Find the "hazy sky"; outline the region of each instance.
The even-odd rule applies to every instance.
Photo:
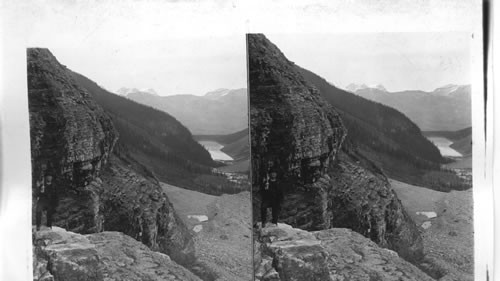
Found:
[[[416,33],[407,33],[364,33],[310,34],[265,34],[269,39],[278,46],[288,59],[305,68],[314,72],[339,87],[343,88],[351,83],[366,84],[382,84],[389,91],[411,90],[415,89],[431,91],[438,87],[448,84],[471,84],[470,71],[470,46],[471,34],[466,32]]]
[[[467,30],[472,18],[470,14],[472,1],[429,1],[429,4],[417,3],[418,9],[407,3],[381,4],[381,9],[375,9],[378,1],[351,1],[347,4],[326,5],[327,1],[310,4],[293,4],[286,1],[261,1],[265,9],[258,9],[248,4],[255,1],[220,0],[216,1],[191,0],[187,1],[134,0],[124,1],[72,1],[54,0],[51,5],[36,2],[20,4],[11,9],[11,22],[15,22],[16,31],[8,35],[9,41],[23,40],[29,46],[48,47],[61,63],[93,80],[113,92],[121,87],[154,88],[160,95],[183,94],[201,95],[218,88],[246,88],[246,50],[244,34],[248,32],[263,32],[283,50],[287,57],[342,87],[352,82],[372,84],[381,82],[390,90],[415,88],[430,90],[441,85],[451,83],[469,83],[468,41],[470,34],[354,33],[343,35],[315,35],[310,32],[335,32],[391,30]],[[421,26],[422,16],[433,19],[425,26]],[[17,13],[24,14],[25,21],[19,23]],[[296,32],[305,32],[310,35],[301,35]],[[280,8],[285,2],[287,9]],[[276,33],[288,33],[281,36]]]
[[[415,89],[430,91],[446,84],[470,84],[470,60],[469,49],[470,33],[449,33],[366,33],[306,34],[265,34],[269,39],[279,47],[290,60],[318,74],[342,89],[350,83],[382,84],[390,91],[395,91]],[[70,47],[55,47],[50,49],[61,63],[93,80],[112,92],[121,87],[153,88],[161,95],[184,94],[201,95],[218,88],[239,88],[246,87],[246,58],[245,39],[243,35],[224,35],[183,37],[166,35],[164,39],[152,39],[123,42],[89,42],[80,48]]]
[[[113,92],[121,87],[152,88],[160,95],[185,94],[201,95],[218,88],[241,88],[246,87],[246,53],[244,36],[205,37],[188,37],[184,38],[174,37],[157,40],[144,40],[129,42],[123,44],[110,42],[103,44],[88,45],[81,48],[50,48],[53,53],[61,63],[73,70],[88,77],[100,85]]]

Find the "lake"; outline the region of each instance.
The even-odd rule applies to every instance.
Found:
[[[442,156],[455,157],[462,157],[463,155],[457,151],[450,147],[450,146],[453,142],[446,138],[442,137],[428,137],[428,139],[436,145],[440,151],[441,152]]]
[[[198,141],[201,145],[205,147],[211,155],[212,159],[217,160],[229,161],[233,160],[233,158],[222,151],[221,150],[224,146],[217,142],[213,141]]]

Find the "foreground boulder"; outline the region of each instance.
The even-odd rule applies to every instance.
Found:
[[[364,281],[378,280],[397,281],[408,280],[421,281],[434,280],[413,265],[398,256],[396,252],[379,247],[376,243],[349,229],[336,228],[312,232],[297,229],[285,224],[279,224],[278,226],[263,228],[260,232],[258,239],[260,243],[258,250],[262,256],[255,261],[256,272],[255,274],[256,280],[275,281],[315,280],[328,281],[353,280]]]
[[[102,280],[127,280],[131,281],[136,280],[152,281],[157,280],[191,280],[195,281],[201,280],[189,271],[170,259],[167,255],[152,251],[148,247],[128,236],[118,232],[106,232],[84,235],[73,233],[54,226],[52,230],[47,229],[34,233],[33,237],[34,251],[34,280],[54,281],[81,280],[97,281]]]
[[[269,160],[280,171],[285,192],[280,220],[295,227],[307,230],[318,230],[340,227],[350,228],[370,238],[381,246],[395,250],[406,259],[414,261],[420,260],[424,254],[422,240],[414,223],[407,214],[383,173],[368,160],[361,157],[352,146],[344,143],[347,132],[337,111],[323,98],[318,90],[305,80],[297,66],[288,60],[277,47],[261,34],[249,34],[248,39],[251,130],[252,174],[254,197],[254,213],[259,214],[259,190],[260,184],[266,176]]]

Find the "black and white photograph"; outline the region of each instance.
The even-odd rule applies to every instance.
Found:
[[[33,280],[250,280],[252,275],[250,186],[248,178],[249,152],[244,38],[190,38],[141,43],[131,46],[100,46],[99,50],[55,48],[27,48],[27,73],[32,165]],[[205,48],[197,49],[203,43]]]
[[[494,51],[493,13],[498,2],[474,0],[347,0],[89,0],[3,0],[0,9],[0,280],[39,281],[105,280],[302,281],[390,280],[483,281],[497,280],[500,259],[494,258],[500,247],[497,243],[500,193],[493,189],[500,176],[496,114],[500,99],[495,98]]]
[[[474,280],[473,198],[472,193],[472,137],[470,55],[470,33],[355,33],[345,34],[247,34],[249,82],[255,253],[255,280]]]

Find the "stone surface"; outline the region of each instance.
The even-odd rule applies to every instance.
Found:
[[[337,228],[312,232],[296,229],[283,223],[277,226],[262,228],[257,239],[261,241],[259,250],[263,255],[256,267],[256,280],[278,280],[282,281],[301,280],[333,280],[337,281],[344,280],[364,280],[368,281],[379,280],[413,280],[417,281],[434,280],[413,265],[398,256],[396,252],[379,247],[376,243],[349,229]]]
[[[131,280],[201,280],[192,273],[170,259],[167,255],[153,251],[141,243],[128,236],[118,232],[105,232],[83,235],[70,232],[54,226],[52,230],[46,229],[33,234],[34,254],[34,280],[51,280],[55,281],[82,280],[96,281],[101,280]]]
[[[36,48],[27,50],[28,68],[28,99],[29,103],[33,190],[36,186],[36,182],[43,179],[44,175],[51,174],[58,191],[59,203],[58,210],[54,218],[55,224],[64,224],[70,229],[81,232],[93,232],[101,230],[98,215],[94,212],[97,208],[98,195],[93,188],[86,188],[92,180],[98,176],[101,168],[105,163],[117,139],[117,134],[110,119],[106,114],[94,101],[87,92],[77,85],[64,66],[60,64],[48,50]]]
[[[423,256],[423,242],[418,228],[401,203],[386,177],[377,172],[375,168],[371,169],[356,158],[357,155],[341,152],[337,160],[330,168],[329,172],[330,180],[328,194],[329,202],[328,215],[331,220],[330,226],[335,227],[349,228],[364,235],[382,246],[396,251],[404,258],[411,261],[419,261]]]
[[[195,253],[192,236],[185,225],[177,215],[167,196],[158,183],[142,176],[129,168],[118,157],[111,155],[110,164],[102,172],[102,212],[104,221],[103,226],[104,230],[120,231],[142,242],[154,250],[167,254],[174,260],[183,265],[190,265],[195,260]]]
[[[248,35],[250,100],[252,169],[252,179],[254,183],[261,183],[268,166],[268,161],[273,161],[283,173],[285,178],[305,184],[311,184],[322,174],[326,171],[329,161],[335,158],[336,153],[341,144],[346,132],[338,114],[320,95],[318,91],[305,81],[292,62],[288,61],[277,47],[270,42],[262,35],[252,35]]]
[[[249,34],[248,39],[251,127],[252,170],[254,197],[254,213],[259,215],[259,184],[265,176],[268,160],[274,161],[282,172],[285,196],[280,217],[281,221],[305,230],[318,230],[340,227],[350,228],[366,236],[380,245],[394,250],[408,260],[418,260],[422,258],[422,240],[415,224],[407,214],[383,173],[374,164],[343,144],[346,132],[339,116],[333,107],[325,101],[318,91],[304,80],[296,65],[289,61],[280,50],[261,34]]]

